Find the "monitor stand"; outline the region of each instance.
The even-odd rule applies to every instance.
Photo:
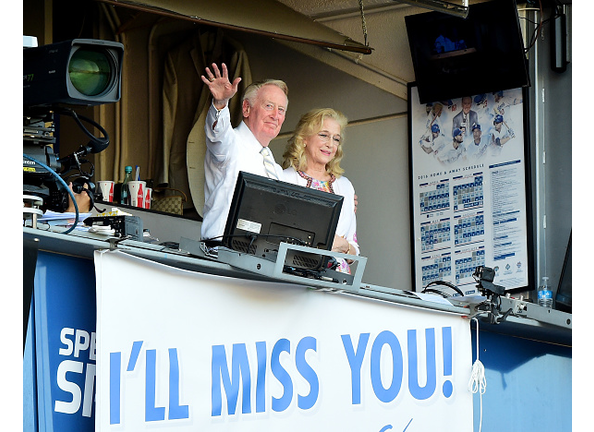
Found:
[[[303,246],[284,243],[280,243],[278,252],[275,261],[270,260],[239,252],[223,247],[219,247],[218,256],[219,261],[244,270],[278,280],[308,285],[333,290],[350,290],[354,287],[359,288],[367,260],[365,257],[350,255]],[[349,274],[338,272],[329,268],[324,268],[318,271],[296,268],[288,263],[287,257],[296,251],[316,254],[332,258],[343,258],[352,260],[351,269],[355,273]]]

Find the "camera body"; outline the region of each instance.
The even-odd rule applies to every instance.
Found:
[[[48,210],[63,212],[68,206],[68,194],[58,182],[51,170],[55,172],[61,171],[62,165],[58,160],[58,156],[54,151],[53,146],[55,142],[53,115],[48,109],[24,112],[23,123],[23,153],[36,160],[45,164],[45,167],[23,156],[23,193],[37,196],[43,199],[42,210]]]
[[[496,273],[495,269],[483,266],[479,266],[474,270],[473,276],[478,283],[477,287],[480,291],[484,292],[489,295],[491,294],[498,295],[505,295],[505,289],[503,286],[497,285],[493,283]]]
[[[56,179],[55,174],[51,172],[37,163],[23,157],[23,194],[37,196],[43,199],[43,204],[39,207],[44,211],[49,210],[57,212],[63,212],[67,210],[69,206],[69,191],[65,188],[63,184]],[[55,168],[57,172],[62,165],[57,161],[57,156],[50,146],[30,146],[24,145],[24,152],[38,161],[43,161],[48,167]],[[84,175],[78,175],[72,181],[72,188],[73,192],[79,194],[86,190],[90,197],[92,202],[94,202],[94,191],[95,187],[90,178]]]
[[[23,194],[38,196],[43,199],[43,203],[40,207],[43,211],[50,210],[57,212],[65,212],[69,206],[69,190],[55,177],[60,173],[62,178],[69,167],[62,162],[71,161],[72,157],[68,157],[62,161],[54,150],[55,138],[54,133],[55,127],[53,119],[53,112],[46,108],[39,110],[25,110],[24,114],[23,137],[23,153],[29,157],[23,156]],[[94,193],[94,185],[91,181],[92,173],[86,173],[81,169],[80,161],[77,157],[79,164],[73,168],[76,170],[65,179],[72,182],[73,193],[82,193],[86,182],[89,192]],[[95,197],[90,195],[92,203]]]
[[[475,271],[473,275],[475,278],[477,280],[489,282],[493,282],[495,277],[495,270],[491,268],[482,266],[480,266],[475,269]]]
[[[119,101],[121,94],[121,76],[124,49],[122,43],[91,39],[74,39],[39,47],[23,48],[23,193],[44,199],[40,209],[64,212],[69,206],[70,192],[67,184],[71,182],[74,193],[86,192],[94,203],[94,184],[90,181],[94,174],[94,166],[84,158],[87,154],[103,151],[110,142],[105,130],[92,120],[79,115],[63,105],[93,106]],[[56,152],[57,141],[54,119],[55,114],[64,114],[73,118],[90,140],[87,145],[83,145],[73,154],[60,158]],[[102,132],[103,137],[96,137],[86,129],[81,120],[91,124]],[[82,168],[83,164],[89,164],[91,168],[86,171]]]

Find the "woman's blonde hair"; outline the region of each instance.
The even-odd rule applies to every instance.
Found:
[[[340,162],[343,156],[344,131],[348,122],[347,118],[342,113],[331,108],[322,108],[312,110],[302,116],[297,125],[293,134],[289,140],[283,156],[282,168],[287,168],[291,166],[298,171],[305,171],[307,168],[307,160],[305,152],[305,139],[310,136],[317,134],[322,129],[323,123],[326,118],[332,118],[339,124],[341,131],[341,142],[337,149],[335,156],[326,166],[326,171],[336,177],[340,177],[344,171],[340,166]]]

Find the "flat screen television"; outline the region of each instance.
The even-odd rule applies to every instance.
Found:
[[[469,6],[468,18],[464,19],[439,12],[432,12],[406,16],[405,20],[416,83],[421,103],[437,102],[460,97],[529,86],[530,82],[522,35],[515,0],[496,0]]]
[[[280,242],[326,250],[331,249],[343,201],[342,196],[296,185],[241,171],[238,177],[222,241],[224,246],[236,251],[269,260],[276,261]],[[323,255],[289,249],[285,262],[290,266],[301,269],[320,270],[325,264]]]

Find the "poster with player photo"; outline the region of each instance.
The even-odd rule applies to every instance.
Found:
[[[495,270],[494,283],[509,291],[528,290],[533,278],[533,261],[531,215],[529,183],[529,147],[527,138],[525,92],[520,88],[420,104],[417,87],[414,83],[409,85],[409,125],[411,181],[411,233],[413,276],[415,290],[420,292],[430,284],[442,281],[453,284],[465,294],[475,294],[477,282],[473,276],[477,267],[483,266]]]

